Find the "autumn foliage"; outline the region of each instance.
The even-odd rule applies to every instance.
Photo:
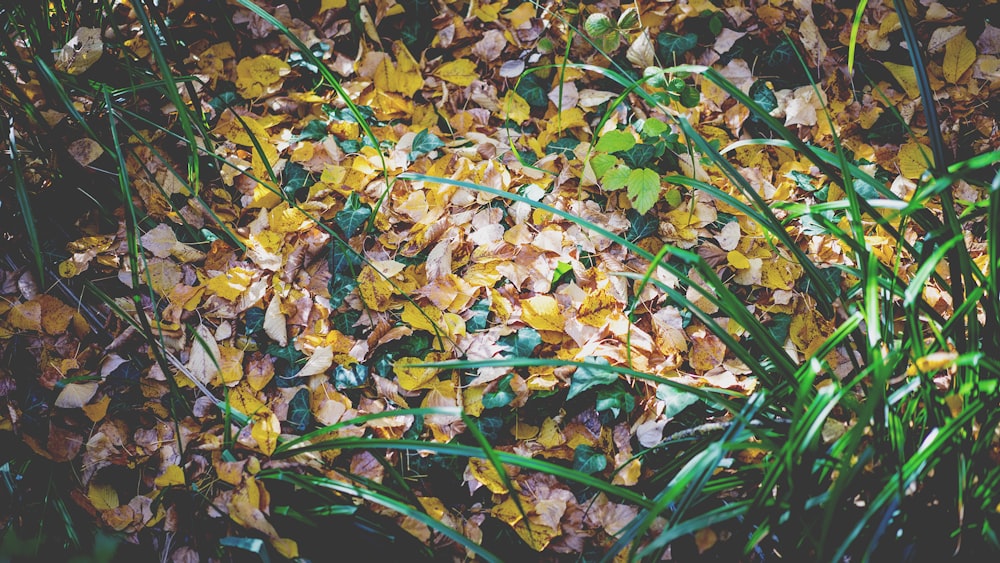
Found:
[[[333,542],[357,542],[382,558],[581,560],[903,560],[913,552],[978,556],[996,551],[1000,482],[997,252],[991,229],[1000,227],[997,172],[1000,43],[993,4],[922,1],[590,2],[372,0],[162,2],[132,1],[82,7],[53,2],[0,9],[6,25],[0,47],[5,176],[0,196],[7,262],[0,264],[0,429],[4,442],[0,554],[53,556],[29,538],[91,554],[107,536],[173,561],[229,560],[249,550],[265,557],[325,559]]]

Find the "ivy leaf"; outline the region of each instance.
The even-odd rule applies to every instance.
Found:
[[[792,316],[786,313],[775,313],[772,317],[770,322],[767,326],[767,330],[770,335],[779,346],[784,344],[788,337],[789,333]]]
[[[293,138],[293,141],[301,141],[306,140],[319,141],[324,139],[327,135],[327,124],[325,121],[316,119],[309,122],[303,129],[301,133]]]
[[[636,143],[634,136],[630,132],[614,130],[604,134],[598,141],[593,150],[610,153],[621,151],[626,151],[632,148]]]
[[[414,161],[421,156],[425,155],[439,148],[444,146],[444,143],[435,135],[426,128],[415,135],[413,141],[411,151],[409,155],[409,161]]]
[[[284,168],[282,174],[282,178],[284,182],[283,191],[289,198],[294,197],[297,192],[309,183],[310,175],[301,164],[290,162]]]
[[[635,144],[632,148],[618,153],[628,167],[634,170],[645,167],[651,163],[655,158],[663,154],[665,147],[661,144],[654,145],[650,144]]]
[[[355,388],[363,386],[367,380],[369,371],[366,365],[361,364],[357,364],[350,368],[340,365],[336,367],[331,378],[335,388],[341,390],[351,388]]]
[[[499,344],[508,348],[511,352],[510,357],[530,357],[536,347],[541,344],[542,340],[540,334],[534,329],[530,327],[526,327],[521,329],[514,334],[503,337],[499,339]]]
[[[693,108],[699,105],[701,96],[699,90],[692,85],[686,85],[680,92],[679,100],[682,105],[687,108]]]
[[[659,228],[659,219],[639,213],[636,209],[631,209],[627,211],[626,216],[630,223],[630,227],[627,233],[626,238],[631,241],[637,241],[656,234]]]
[[[545,148],[545,154],[555,154],[564,153],[568,159],[573,159],[573,150],[578,146],[580,142],[574,138],[566,137],[568,138],[559,139],[548,144]]]
[[[567,400],[571,399],[583,392],[593,387],[611,384],[618,380],[618,376],[616,373],[603,369],[599,366],[609,366],[610,364],[606,358],[598,357],[588,357],[587,362],[594,365],[578,367],[576,371],[573,375],[568,393]]]
[[[611,411],[612,415],[617,418],[622,411],[626,413],[631,412],[635,406],[635,399],[632,394],[619,385],[610,388],[598,390],[597,395],[596,409],[598,412]]]
[[[657,387],[656,397],[665,403],[663,415],[668,418],[674,417],[685,409],[699,400],[698,396],[691,393],[685,392],[662,384]]]
[[[495,391],[485,393],[482,398],[482,403],[485,408],[497,408],[505,406],[512,402],[516,395],[512,390],[510,384],[513,374],[506,374],[499,382]]]
[[[483,299],[474,304],[469,310],[472,315],[466,322],[466,330],[470,333],[485,330],[487,325],[487,321],[490,310],[490,305],[487,300]]]
[[[536,73],[533,73],[522,76],[514,91],[519,95],[531,106],[537,108],[543,108],[547,107],[549,102],[548,98],[547,89],[541,78]]]
[[[573,469],[586,474],[593,474],[604,470],[607,465],[607,459],[603,453],[585,444],[581,444],[574,449],[574,456]]]
[[[661,32],[656,39],[656,45],[657,55],[664,64],[671,65],[680,62],[680,58],[683,54],[692,49],[697,45],[697,35],[693,33],[689,33],[684,35],[679,35],[667,32]]]
[[[766,82],[757,79],[750,87],[748,93],[751,98],[765,111],[770,112],[778,107],[777,99],[775,93],[768,86]]]
[[[639,170],[634,170],[630,173],[627,181],[628,191],[628,195],[636,210],[643,214],[649,211],[655,204],[658,200],[660,195],[660,176],[656,171],[646,168]]]
[[[309,393],[308,389],[302,388],[292,398],[288,405],[288,411],[286,421],[292,428],[292,430],[298,433],[303,433],[307,430],[311,416],[309,401]]]
[[[372,211],[370,207],[361,203],[357,193],[352,192],[348,197],[343,210],[336,214],[335,220],[348,238],[353,237],[362,228],[366,221],[370,218]]]

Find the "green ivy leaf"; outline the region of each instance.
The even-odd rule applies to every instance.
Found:
[[[361,387],[367,381],[369,372],[368,367],[362,364],[356,364],[350,368],[340,365],[336,367],[331,378],[336,389],[340,390]]]
[[[581,444],[574,449],[574,456],[573,469],[586,474],[593,474],[604,470],[607,465],[607,459],[603,453],[585,444]]]
[[[685,87],[681,90],[679,100],[682,105],[687,108],[693,108],[699,105],[700,101],[700,91],[695,87],[691,85],[685,85]]]
[[[323,140],[327,135],[327,124],[324,120],[312,120],[305,126],[300,134],[293,138],[294,141],[312,140],[317,141]]]
[[[633,169],[639,169],[650,165],[655,158],[662,155],[665,149],[662,143],[652,144],[641,143],[635,145],[631,148],[625,151],[621,151],[618,153],[629,168]]]
[[[509,349],[511,353],[510,357],[530,357],[536,347],[541,344],[542,340],[540,334],[534,329],[530,327],[526,327],[519,330],[514,334],[503,337],[499,339],[499,343]]]
[[[671,65],[681,62],[680,59],[683,54],[692,49],[697,45],[697,35],[693,33],[689,33],[684,35],[679,35],[667,32],[662,32],[657,36],[656,43],[656,47],[657,55],[664,64]]]
[[[411,162],[424,155],[444,146],[444,143],[434,134],[430,133],[428,129],[424,129],[418,133],[413,139],[411,151],[409,157]]]
[[[486,409],[503,407],[511,403],[516,395],[512,390],[510,384],[513,374],[506,374],[499,382],[495,391],[485,393],[482,398],[482,404]]]
[[[296,433],[303,433],[307,430],[311,415],[309,400],[309,393],[308,389],[303,388],[296,392],[288,405],[288,409],[286,421]]]
[[[566,262],[559,261],[553,273],[552,279],[552,283],[555,284],[565,275],[570,272],[572,272],[572,265]]]
[[[578,367],[573,375],[568,393],[567,400],[571,399],[583,392],[593,387],[611,384],[618,380],[618,375],[613,372],[601,369],[601,365],[607,366],[610,365],[607,359],[595,357],[588,357],[587,362],[597,365]]]
[[[469,333],[485,330],[487,325],[488,316],[490,311],[490,305],[487,300],[483,299],[474,304],[469,310],[472,315],[466,322],[466,328]]]
[[[660,384],[657,389],[656,397],[665,403],[663,415],[668,418],[674,417],[685,409],[699,400],[698,396],[691,393],[681,391],[669,386]]]
[[[626,413],[631,412],[635,406],[635,399],[631,393],[624,389],[619,384],[610,388],[598,390],[597,395],[596,409],[598,412],[611,411],[612,415],[617,418],[622,411]]]
[[[660,176],[656,171],[646,168],[639,170],[632,170],[627,180],[628,195],[636,210],[643,214],[647,212],[653,207],[660,197]]]
[[[353,237],[360,230],[371,215],[372,211],[370,207],[360,203],[357,193],[351,193],[348,198],[346,203],[344,209],[336,214],[335,220],[348,238]]]
[[[531,106],[537,108],[546,108],[549,102],[547,95],[548,90],[542,79],[536,73],[533,73],[522,76],[514,91],[519,95]]]
[[[792,316],[786,313],[775,313],[772,317],[770,322],[767,326],[767,331],[775,342],[780,346],[784,344],[789,335]]]
[[[776,96],[764,81],[758,80],[750,86],[748,93],[751,98],[763,109],[768,112],[772,111],[778,107]]]
[[[580,141],[570,137],[554,140],[545,147],[545,154],[565,154],[568,159],[574,158],[573,150],[579,145]]]
[[[600,138],[593,150],[610,153],[621,151],[626,151],[632,148],[636,143],[634,136],[630,132],[614,130],[606,133]]]

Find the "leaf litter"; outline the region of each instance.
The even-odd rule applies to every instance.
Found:
[[[418,478],[436,456],[345,449],[274,458],[281,444],[322,426],[339,425],[333,436],[471,443],[468,420],[478,421],[496,450],[552,461],[636,489],[654,472],[635,452],[658,444],[697,398],[594,366],[481,367],[462,372],[418,365],[454,359],[546,358],[623,367],[693,386],[752,393],[758,380],[699,319],[684,314],[663,288],[678,290],[737,339],[743,330],[696,288],[703,278],[692,270],[690,287],[660,272],[644,289],[618,272],[645,273],[650,263],[609,239],[547,211],[443,182],[396,178],[404,172],[474,183],[550,205],[655,252],[664,242],[697,252],[737,290],[754,316],[784,334],[786,352],[798,362],[812,355],[837,324],[820,314],[795,259],[730,202],[665,181],[665,173],[684,173],[743,199],[715,168],[689,154],[664,107],[686,118],[720,149],[761,129],[749,112],[706,79],[674,77],[658,110],[633,94],[611,107],[621,88],[572,62],[609,66],[584,36],[567,33],[564,7],[517,3],[447,3],[433,19],[410,21],[410,2],[368,2],[357,20],[343,1],[324,0],[314,13],[295,13],[286,5],[264,7],[338,75],[377,141],[280,33],[252,12],[232,5],[235,38],[205,28],[174,72],[193,74],[206,86],[191,103],[207,114],[217,175],[195,190],[178,181],[182,163],[164,159],[171,141],[147,129],[129,137],[127,165],[145,221],[140,231],[142,301],[110,297],[123,314],[149,322],[157,342],[145,343],[135,328],[106,313],[99,327],[69,294],[61,300],[42,291],[24,268],[0,274],[0,387],[6,407],[0,426],[16,432],[40,456],[81,467],[77,504],[109,528],[138,539],[145,530],[164,530],[207,552],[232,523],[268,540],[277,552],[293,558],[300,547],[274,526],[274,499],[257,473],[270,468],[380,483],[401,470],[426,514],[480,543],[487,518],[504,523],[534,551],[567,555],[608,548],[640,508],[626,501],[573,488],[556,477],[507,464],[503,478],[489,461],[472,457],[445,477]],[[865,86],[842,70],[849,18],[831,3],[780,2],[724,8],[701,1],[642,4],[639,26],[587,19],[587,32],[635,76],[682,61],[713,66],[805,140],[829,147],[833,135],[823,109],[858,164],[904,199],[931,164],[912,68],[890,62],[864,71],[875,87]],[[949,103],[948,124],[968,124],[959,152],[982,152],[997,145],[995,116],[974,110],[1000,87],[996,27],[972,31],[940,4],[929,3],[932,81]],[[733,149],[732,162],[765,201],[821,203],[842,197],[818,170],[789,150],[758,146]],[[67,281],[132,284],[125,222],[113,232],[79,221],[83,235],[70,243],[58,273]],[[81,28],[58,54],[59,70],[83,76],[107,53],[97,29]],[[898,18],[881,3],[871,2],[888,17],[862,20],[860,47],[875,53],[899,48]],[[850,264],[850,254],[804,222],[788,224],[794,241],[819,262]],[[796,63],[778,58],[786,28],[820,77],[820,93],[779,73]],[[463,549],[418,519],[365,503],[429,545],[463,554]],[[216,523],[200,535],[170,491],[197,490],[199,518]],[[882,136],[879,117],[897,110],[915,137]],[[100,146],[73,139],[72,154],[84,166],[101,159]],[[356,417],[419,407],[467,413],[383,416],[350,425]],[[710,526],[695,534],[698,552],[710,551],[721,538]],[[877,257],[892,267],[894,248],[872,228]],[[927,291],[942,314],[952,308],[948,294],[931,284]],[[835,372],[851,360],[839,348],[826,357]],[[985,194],[966,185],[964,200],[974,203]],[[132,45],[150,40],[131,25]],[[156,364],[151,344],[172,361]],[[912,275],[913,259],[906,259],[899,275]],[[102,347],[99,331],[114,339]]]

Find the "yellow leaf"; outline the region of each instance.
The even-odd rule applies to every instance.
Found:
[[[92,482],[88,488],[87,496],[96,509],[101,510],[110,510],[120,507],[120,502],[118,494],[113,484],[109,483],[102,483],[100,484]]]
[[[257,57],[241,59],[237,65],[237,76],[236,85],[243,97],[248,99],[252,99],[278,90],[272,87],[291,71],[291,67],[282,60],[270,55],[261,55]]]
[[[154,479],[154,485],[158,487],[163,488],[178,485],[185,485],[186,479],[183,470],[177,465],[173,464],[166,467],[163,474]]]
[[[915,362],[915,366],[917,370],[927,373],[935,372],[950,367],[958,357],[958,354],[954,352],[937,352],[918,358]]]
[[[491,510],[492,516],[512,526],[520,522],[523,518],[522,514],[512,497],[509,497],[501,503],[495,506]]]
[[[249,286],[252,280],[253,272],[243,268],[235,267],[228,270],[226,273],[218,275],[208,280],[205,284],[207,290],[229,301],[234,301],[240,297]]]
[[[531,524],[530,528],[522,521],[514,525],[514,529],[523,540],[534,550],[541,553],[549,544],[554,539],[560,535],[560,530],[534,522]]]
[[[565,320],[561,314],[559,308],[557,301],[553,297],[546,295],[537,295],[528,299],[522,300],[522,320],[531,327],[538,330],[563,331]]]
[[[42,309],[41,304],[37,301],[29,301],[15,305],[11,310],[8,319],[11,326],[17,329],[33,331],[38,331],[41,329],[42,315]]]
[[[319,11],[321,13],[333,9],[337,9],[345,7],[347,4],[347,0],[321,0]]]
[[[916,99],[920,97],[919,88],[913,66],[886,62],[881,63],[886,67],[906,93],[912,99]]]
[[[962,75],[974,64],[977,56],[975,45],[963,34],[953,38],[946,44],[944,58],[942,65],[942,69],[944,77],[950,83],[957,84]]]
[[[95,403],[81,406],[83,413],[94,423],[98,422],[106,416],[111,399],[110,396],[104,396]]]
[[[930,148],[915,141],[910,141],[900,147],[898,155],[898,165],[900,174],[909,179],[919,179],[928,168],[933,165],[933,157]]]
[[[260,451],[266,455],[270,456],[276,448],[278,436],[280,435],[280,423],[276,415],[269,410],[265,409],[254,414],[251,429],[251,435],[257,443]]]
[[[479,458],[469,458],[468,464],[468,468],[473,477],[493,493],[496,494],[505,494],[509,491],[502,483],[499,473],[490,461]]]
[[[441,520],[447,511],[447,510],[441,500],[435,497],[418,497],[418,499],[428,515],[437,520]]]
[[[231,387],[241,381],[243,377],[243,365],[244,349],[222,344],[219,348],[220,352],[220,360],[221,376],[223,384]]]
[[[473,12],[474,17],[485,23],[493,22],[497,20],[501,9],[506,6],[506,1],[502,1],[484,5],[477,3],[477,4]]]
[[[373,310],[381,312],[389,309],[392,304],[391,297],[397,292],[392,284],[378,271],[370,265],[366,265],[362,269],[358,277],[359,286],[358,291],[366,306]],[[409,322],[405,318],[403,322]],[[432,333],[434,329],[430,329]]]
[[[402,41],[396,41],[393,45],[393,50],[396,55],[397,61],[395,71],[394,84],[391,90],[405,95],[412,98],[413,94],[421,89],[424,83],[424,80],[420,72],[420,66],[413,56]]]
[[[462,87],[469,86],[472,82],[478,78],[476,71],[476,64],[470,60],[466,59],[458,59],[442,65],[434,71],[434,75],[444,80]]]
[[[710,549],[716,544],[718,537],[712,528],[707,527],[699,530],[695,533],[695,541],[699,555]]]
[[[426,360],[421,360],[420,358],[410,357],[400,358],[393,366],[393,371],[397,378],[400,387],[408,391],[427,388],[432,388],[437,382],[437,375],[440,370],[433,368],[426,368],[410,367],[411,364],[422,363],[426,361],[436,361],[429,358],[434,354],[430,354]]]
[[[559,428],[558,424],[553,418],[546,418],[543,422],[537,442],[545,448],[553,448],[564,444],[566,440]]]
[[[603,327],[609,316],[617,311],[620,304],[612,295],[605,290],[601,289],[588,294],[583,300],[577,313],[577,319],[582,323],[599,328]]]
[[[295,559],[299,557],[299,552],[297,542],[291,539],[285,538],[272,538],[270,542],[272,546],[280,555],[289,560]]]
[[[506,94],[502,103],[502,107],[504,112],[504,116],[518,124],[522,123],[530,118],[530,105],[519,95],[515,91],[511,89]]]
[[[737,250],[733,250],[727,253],[727,257],[729,264],[735,268],[740,269],[748,269],[751,265],[747,257]]]

